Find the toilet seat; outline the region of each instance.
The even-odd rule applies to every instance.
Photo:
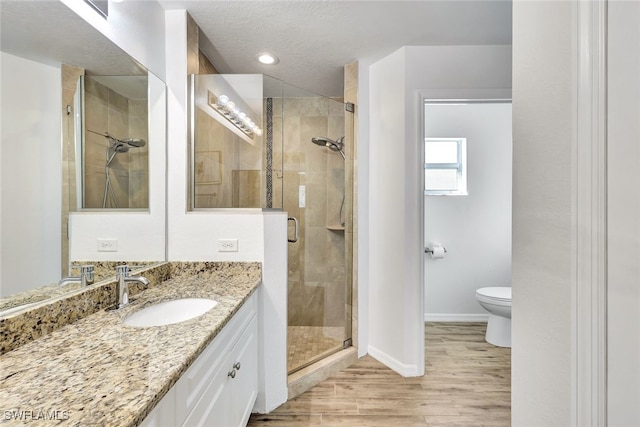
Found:
[[[494,302],[511,303],[512,297],[511,287],[485,287],[476,290],[476,294],[478,298],[488,302]]]

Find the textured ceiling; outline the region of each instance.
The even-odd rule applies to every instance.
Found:
[[[222,0],[159,0],[163,8],[186,8],[202,30],[201,48],[223,73],[263,73],[326,96],[342,96],[342,66],[360,58],[381,58],[402,46],[425,45],[511,44],[511,0],[381,1],[308,0],[284,1],[270,0],[254,1]],[[80,66],[95,74],[139,74],[137,66],[125,53],[58,1],[0,0],[0,42],[3,51],[53,65],[63,63]],[[255,61],[255,54],[265,50],[275,53],[281,61],[275,66],[265,66]],[[127,0],[130,7],[145,8],[148,0]]]
[[[62,63],[85,68],[89,74],[110,75],[134,75],[147,74],[128,55],[59,1],[0,0],[0,46],[2,51],[18,56],[54,66],[58,66]]]
[[[403,46],[418,45],[468,45],[511,44],[511,0],[485,1],[481,0],[411,1],[278,1],[274,0],[248,1],[159,0],[164,8],[186,8],[209,40],[201,44],[201,48],[222,73],[263,73],[326,96],[342,96],[342,66],[360,58],[380,58]],[[276,54],[281,61],[275,66],[265,66],[255,61],[255,54],[265,50]]]

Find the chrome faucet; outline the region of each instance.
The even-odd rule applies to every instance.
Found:
[[[129,294],[128,286],[128,282],[137,282],[145,285],[145,287],[149,285],[149,280],[144,277],[140,276],[130,276],[130,273],[128,265],[120,265],[116,267],[117,293],[116,308],[122,308],[128,305],[129,301],[128,292]]]
[[[95,276],[94,273],[94,265],[82,265],[80,268],[80,276],[74,276],[62,278],[58,283],[58,285],[63,286],[72,283],[80,283],[83,287],[88,285],[93,284]]]

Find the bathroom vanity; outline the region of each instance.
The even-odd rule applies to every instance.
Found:
[[[256,400],[258,385],[258,292],[261,281],[261,267],[259,263],[186,263],[172,267],[171,278],[138,294],[128,306],[118,310],[101,310],[9,351],[0,357],[2,380],[0,395],[2,413],[0,424],[14,425],[42,419],[65,420],[71,425],[155,426],[192,425],[214,419],[216,425],[232,426],[245,424]],[[200,316],[179,323],[149,327],[130,327],[123,322],[131,314],[158,303],[182,298],[209,298],[218,302],[215,307]]]
[[[210,425],[231,426],[246,426],[257,396],[258,382],[257,298],[253,294],[192,365],[180,378],[141,425],[147,427]]]

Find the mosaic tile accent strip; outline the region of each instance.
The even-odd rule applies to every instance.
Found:
[[[273,208],[273,98],[267,98],[266,101],[266,174],[266,183],[267,187],[266,202],[267,208]]]

